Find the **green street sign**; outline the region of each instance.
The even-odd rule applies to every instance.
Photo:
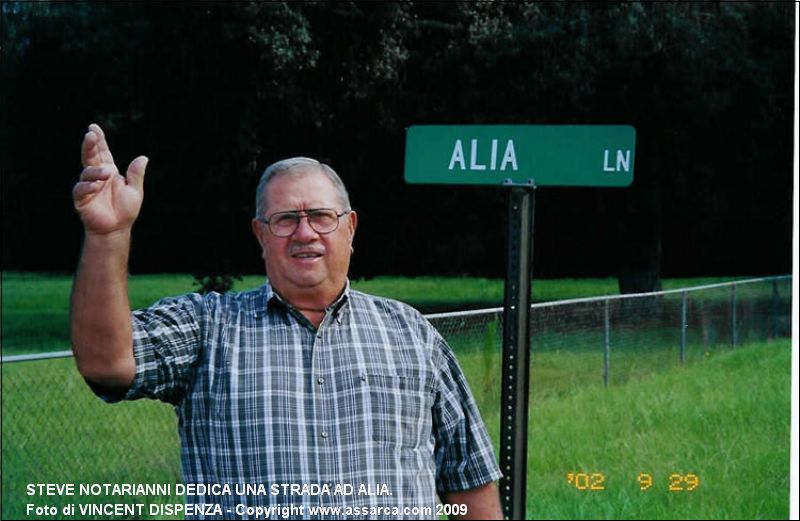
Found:
[[[633,183],[636,131],[632,126],[620,125],[420,125],[407,128],[404,178],[408,183],[431,184],[452,184],[625,187]]]

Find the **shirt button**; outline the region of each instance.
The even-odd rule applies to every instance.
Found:
[[[317,380],[318,384],[322,385],[323,383],[324,385],[325,379],[323,377],[319,377]]]
[[[324,439],[328,437],[328,433],[325,431],[324,430],[321,434],[321,437],[324,438]]]
[[[362,382],[365,382],[367,379],[366,375],[361,375],[360,378]]]

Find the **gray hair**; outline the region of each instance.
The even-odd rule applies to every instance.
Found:
[[[328,165],[311,158],[303,157],[296,157],[277,161],[266,168],[261,177],[256,190],[256,211],[255,215],[256,219],[265,217],[266,213],[266,192],[268,184],[276,177],[282,175],[292,175],[299,176],[304,172],[308,171],[309,167],[317,169],[328,177],[332,182],[338,194],[341,203],[343,207],[342,210],[351,210],[350,206],[349,195],[343,182],[336,172]]]

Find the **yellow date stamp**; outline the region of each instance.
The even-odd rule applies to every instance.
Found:
[[[700,487],[701,482],[700,475],[693,473],[672,473],[667,476],[666,483],[660,482],[657,483],[652,473],[645,472],[641,472],[635,477],[640,491],[647,491],[664,484],[668,492],[692,492],[696,490]],[[601,491],[606,490],[606,483],[607,479],[605,474],[601,472],[583,472],[573,471],[566,473],[566,478],[567,484],[581,491]]]

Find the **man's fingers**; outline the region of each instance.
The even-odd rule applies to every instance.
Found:
[[[110,179],[115,173],[115,167],[108,165],[102,165],[98,166],[87,166],[81,173],[80,178],[79,176],[80,181],[85,182],[101,181]]]
[[[96,146],[98,139],[97,134],[90,130],[85,134],[81,148],[81,158],[83,166],[96,166],[100,164],[100,157],[97,151]]]
[[[89,125],[89,131],[94,133],[97,137],[96,146],[96,151],[98,154],[101,162],[106,163],[113,163],[114,161],[103,131],[99,125],[93,123]]]
[[[73,198],[76,204],[80,204],[82,200],[91,195],[100,191],[102,187],[103,183],[94,181],[84,181],[77,183],[73,189]]]
[[[143,186],[146,167],[149,160],[146,156],[139,156],[132,161],[129,166],[127,172],[127,184],[136,188],[141,193],[143,190]]]

